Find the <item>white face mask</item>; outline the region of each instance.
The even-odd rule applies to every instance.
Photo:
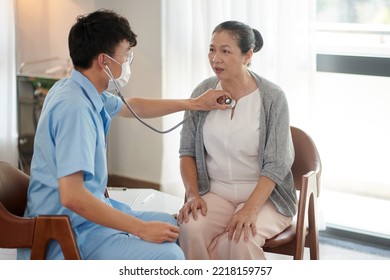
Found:
[[[113,76],[108,66],[106,64],[106,70],[104,70],[107,75],[108,75],[110,79],[108,85],[107,90],[114,90],[116,89],[115,82],[117,83],[120,88],[122,88],[127,85],[128,81],[129,81],[131,74],[130,64],[129,61],[122,63],[121,66],[121,73],[120,77],[116,78],[114,83],[113,78]],[[117,63],[119,64],[121,64],[109,56],[107,55],[108,57]]]

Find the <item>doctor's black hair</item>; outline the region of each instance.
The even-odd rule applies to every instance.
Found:
[[[247,53],[251,48],[254,52],[258,52],[262,48],[264,43],[261,35],[259,31],[255,29],[253,29],[248,25],[238,21],[226,21],[216,26],[212,34],[217,32],[226,31],[237,41],[237,44],[243,54]]]
[[[136,46],[137,42],[136,38],[137,36],[131,29],[130,25],[127,19],[114,12],[109,10],[101,9],[89,14],[78,16],[76,22],[72,27],[69,33],[68,40],[69,53],[75,68],[87,69],[91,67],[93,59],[101,53],[105,53],[112,56],[117,45],[123,41],[128,41],[131,47]]]

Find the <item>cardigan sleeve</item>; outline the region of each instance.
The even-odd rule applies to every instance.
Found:
[[[288,104],[284,92],[276,85],[262,78],[260,84],[263,95],[263,112],[260,117],[264,119],[262,132],[263,136],[260,137],[260,162],[262,169],[260,175],[268,177],[276,183],[275,187],[270,196],[270,199],[276,208],[278,212],[286,216],[293,217],[296,213],[296,192],[293,180],[291,169],[294,159],[294,149],[290,129]]]
[[[202,116],[205,112],[201,111],[196,114],[185,122],[182,127],[180,134],[180,146],[179,153],[180,157],[187,156],[195,157],[199,155],[199,151],[196,151],[196,141],[199,141],[199,128],[200,120]],[[198,85],[191,94],[191,98],[195,98],[199,96],[211,88],[215,88],[216,82],[216,77],[212,77],[205,80]],[[192,112],[190,111],[186,111],[183,118],[185,118]]]
[[[290,130],[289,115],[289,110],[286,97],[283,91],[277,86],[268,87],[265,98],[266,136],[263,154],[262,170],[261,175],[267,176],[274,181],[277,185],[281,185],[291,170],[291,168],[294,158],[294,152]]]

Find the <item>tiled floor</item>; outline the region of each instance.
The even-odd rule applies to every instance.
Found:
[[[16,259],[16,250],[12,249],[0,249],[0,260],[12,260]]]
[[[388,254],[380,255],[357,251],[336,246],[328,244],[320,243],[320,259],[325,260],[390,260],[390,250]],[[16,260],[16,250],[12,249],[0,249],[0,260]],[[271,260],[276,260],[280,259],[283,260],[287,260],[291,259],[291,257],[272,254],[267,253],[267,258]],[[309,259],[309,252],[305,250],[305,259]]]
[[[387,257],[379,255],[366,253],[344,248],[331,245],[327,244],[320,244],[320,259],[323,260],[390,260],[390,257]],[[267,254],[267,259],[274,260],[282,259],[287,260],[291,259],[291,257],[272,254]],[[305,259],[309,259],[309,251],[305,247]]]
[[[326,238],[320,236],[320,259],[325,260],[390,260],[390,248],[383,250],[357,244],[350,242],[342,242]],[[129,189],[125,192],[117,193],[112,190],[109,195],[119,200],[124,199],[128,203],[135,207],[138,202],[138,206],[146,208],[147,204],[146,202],[152,196],[148,193],[142,194],[147,197],[142,197],[137,194],[133,194],[134,201],[130,201],[126,195],[132,191],[137,192],[137,189]],[[12,249],[0,249],[0,260],[16,260],[16,250]],[[291,257],[266,253],[267,259],[276,260],[280,259],[283,260],[288,260],[293,258]],[[309,259],[309,254],[308,249],[305,249],[305,259]],[[377,205],[381,205],[383,204],[374,203],[369,207]],[[337,215],[332,215],[329,212],[329,216],[333,217],[337,217]],[[361,203],[358,205],[368,205],[365,203]],[[159,208],[164,207],[164,205],[158,205]],[[138,209],[141,210],[154,210],[152,209]],[[177,204],[181,205],[181,199]],[[390,225],[388,222],[383,225]],[[386,227],[387,231],[390,228]],[[378,229],[382,232],[384,230]],[[137,199],[137,203],[134,203]]]

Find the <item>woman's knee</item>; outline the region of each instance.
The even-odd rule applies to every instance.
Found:
[[[249,236],[247,241],[245,241],[243,234],[238,241],[234,241],[234,235],[232,239],[229,239],[227,233],[226,233],[219,237],[216,247],[217,246],[216,250],[220,253],[225,255],[228,251],[229,256],[231,254],[235,255],[238,252],[243,252],[257,248],[260,250],[259,241],[255,236]]]
[[[188,222],[181,222],[183,223],[179,224],[180,228],[180,234],[190,235],[194,236],[198,236],[198,233],[204,233],[204,232],[206,229],[206,220],[202,217],[204,216],[200,217],[198,215],[198,219],[196,221],[191,215],[189,218]]]

